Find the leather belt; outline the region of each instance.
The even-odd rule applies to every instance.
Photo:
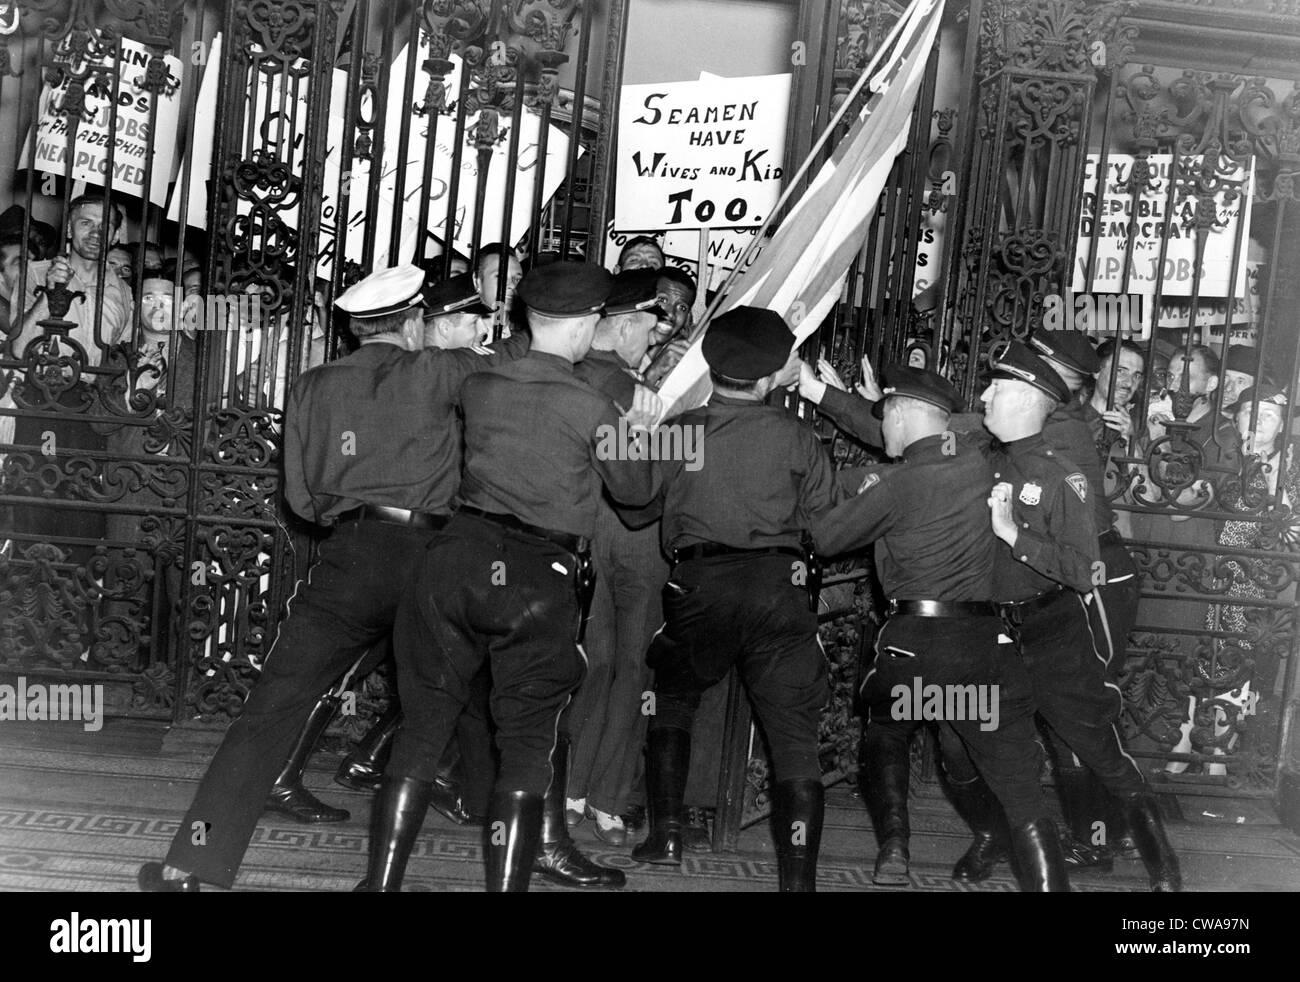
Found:
[[[1022,614],[1049,606],[1063,595],[1065,589],[1058,584],[1054,588],[1021,601],[1005,602],[998,605],[1003,613],[1011,612]]]
[[[587,554],[590,549],[590,542],[586,537],[542,528],[525,523],[512,514],[492,512],[472,506],[462,505],[456,513],[476,517],[513,531],[551,542],[576,555]]]
[[[687,561],[734,555],[757,556],[773,554],[789,555],[802,559],[807,558],[803,550],[796,547],[772,547],[749,549],[728,546],[720,543],[702,543],[673,549],[671,556],[674,565]]]
[[[343,513],[336,518],[335,525],[345,522],[368,520],[426,529],[441,530],[446,524],[450,516],[394,507],[366,504]]]
[[[999,606],[991,602],[945,602],[926,600],[908,600],[890,599],[886,613],[890,616],[904,615],[935,618],[969,617],[976,616],[997,616],[1001,613]]]

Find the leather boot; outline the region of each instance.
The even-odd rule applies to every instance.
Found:
[[[531,873],[538,849],[545,806],[543,795],[521,791],[496,792],[490,801],[487,822],[487,844],[485,851],[486,888],[488,892],[527,892]]]
[[[371,834],[367,876],[355,887],[355,892],[399,892],[409,856],[426,814],[433,786],[430,782],[409,778],[385,777],[376,801],[374,822]]]
[[[1021,888],[1023,892],[1069,892],[1070,888],[1065,857],[1062,850],[1060,835],[1055,824],[1050,818],[1043,817],[1010,830],[1012,850],[1016,858]]]
[[[779,892],[815,892],[817,864],[824,817],[824,788],[820,780],[801,779],[775,783],[773,790],[773,833],[778,856]]]
[[[338,697],[327,693],[321,697],[313,708],[268,796],[265,810],[287,815],[302,823],[329,823],[346,821],[351,816],[347,810],[330,807],[319,800],[301,784],[303,771],[321,736],[333,718],[341,702]]]
[[[901,756],[892,742],[868,740],[865,729],[858,758],[864,762],[863,789],[879,845],[872,878],[876,885],[909,885],[909,857],[910,826],[908,803],[910,761],[906,742],[901,746]]]
[[[998,864],[1008,857],[1008,840],[1001,808],[995,797],[981,778],[964,784],[954,782],[950,785],[953,801],[958,811],[972,828],[974,838],[966,853],[958,860],[952,873],[952,879],[964,882],[981,882],[989,878]]]
[[[648,736],[646,777],[651,826],[647,839],[632,850],[631,856],[635,861],[652,864],[681,866],[683,853],[682,829],[684,820],[684,797],[690,758],[691,735],[689,731],[675,728],[651,728]]]
[[[552,780],[545,796],[539,847],[533,866],[534,872],[562,885],[586,888],[607,887],[622,887],[626,881],[625,874],[620,870],[598,865],[583,854],[569,835],[564,815],[569,741],[561,736],[557,741],[552,754]]]
[[[1107,801],[1110,836],[1109,843],[1113,857],[1117,859],[1136,860],[1141,858],[1126,815],[1124,805],[1113,795],[1107,792]]]
[[[1108,845],[1093,845],[1094,822],[1106,822],[1107,795],[1104,788],[1087,768],[1057,767],[1056,782],[1069,829],[1062,830],[1062,847],[1067,865],[1072,869],[1094,869],[1100,872],[1110,872],[1113,867],[1113,855]],[[1102,833],[1109,842],[1110,829],[1103,825]]]
[[[1182,892],[1182,880],[1177,857],[1167,838],[1155,797],[1149,790],[1132,794],[1124,800],[1126,816],[1140,854],[1147,868],[1152,892]]]
[[[403,717],[400,705],[395,699],[382,716],[377,720],[352,752],[340,765],[334,777],[335,782],[352,789],[362,791],[373,791],[378,790],[392,746],[392,742],[402,723]]]

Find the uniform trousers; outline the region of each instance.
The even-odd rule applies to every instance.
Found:
[[[971,762],[1001,803],[1011,824],[1024,824],[1048,814],[1039,782],[1041,751],[1034,734],[1032,685],[1028,674],[1015,655],[1013,642],[998,640],[1004,636],[1001,618],[996,616],[936,618],[900,615],[888,618],[877,637],[875,664],[863,684],[863,702],[869,707],[868,752],[895,753],[905,759],[907,742],[923,720],[937,717],[945,771],[954,783],[965,784],[977,777]],[[927,705],[937,692],[939,699]]]
[[[652,643],[647,660],[655,672],[655,710],[650,722],[650,730],[672,728],[689,731],[702,693],[736,665],[768,742],[776,781],[821,779],[816,745],[821,711],[829,696],[826,661],[818,640],[816,614],[809,609],[807,589],[794,583],[793,564],[799,561],[789,554],[736,555],[685,561],[676,566],[664,590],[665,626]]]
[[[385,649],[378,643],[392,630],[400,598],[407,591],[434,531],[375,521],[350,521],[342,524],[319,546],[317,559],[289,601],[287,614],[239,717],[231,724],[169,849],[166,863],[219,886],[231,887],[271,788],[310,713],[322,694],[373,647],[376,663]]]
[[[660,550],[658,524],[637,530],[626,529],[613,509],[602,503],[598,513],[592,550],[596,579],[584,646],[588,662],[586,678],[574,697],[569,723],[572,740],[568,797],[587,799],[592,808],[618,815],[627,811],[637,766],[643,728],[644,695],[651,679],[643,658],[655,633],[663,624],[661,592],[669,570]]]
[[[392,777],[434,781],[441,756],[471,695],[472,681],[486,660],[490,665],[492,684],[490,703],[500,761],[495,791],[545,794],[552,780],[551,758],[561,715],[585,673],[584,659],[575,641],[580,614],[576,592],[577,562],[573,553],[554,543],[471,515],[459,514],[429,543],[411,591],[403,598],[394,633],[399,688],[405,715],[386,774]]]

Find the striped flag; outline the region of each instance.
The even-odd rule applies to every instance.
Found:
[[[872,93],[857,120],[779,226],[776,232],[719,307],[719,314],[740,305],[768,308],[782,315],[802,344],[819,326],[841,294],[849,267],[866,242],[869,226],[896,156],[904,149],[917,93],[942,18],[943,0],[914,0],[907,12],[892,54],[867,85]],[[702,405],[711,393],[707,367],[701,352],[702,333],[658,390],[668,416]]]

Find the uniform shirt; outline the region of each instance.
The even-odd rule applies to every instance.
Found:
[[[603,459],[612,455],[596,453],[602,436],[619,433],[620,414],[611,401],[577,377],[574,365],[560,356],[533,351],[516,362],[470,376],[462,387],[460,400],[464,412],[465,462],[460,498],[465,504],[491,512],[511,514],[526,523],[550,530],[591,538],[602,479],[617,501],[642,506],[655,496],[655,474],[647,453],[644,459]]]
[[[656,465],[661,475],[662,543],[665,551],[703,543],[716,543],[739,549],[800,546],[805,531],[811,530],[813,516],[835,504],[841,497],[830,458],[811,429],[781,408],[714,393],[706,406],[678,416],[667,425],[692,428],[696,447],[702,450],[696,469],[688,470],[686,460],[659,461]]]
[[[634,394],[636,382],[630,368],[617,353],[611,350],[599,350],[592,348],[582,361],[574,365],[574,375],[626,410],[630,407]]]
[[[857,494],[814,519],[813,531],[818,549],[832,556],[878,540],[875,551],[877,571],[885,595],[893,599],[955,601],[985,601],[993,599],[993,576],[996,547],[1000,544],[991,531],[987,500],[993,473],[988,457],[987,442],[974,435],[945,433],[922,438],[907,447],[901,462],[869,467]]]
[[[69,330],[68,337],[79,343],[86,353],[88,367],[98,366],[102,359],[102,352],[97,342],[98,337],[106,347],[119,343],[129,331],[134,303],[125,282],[109,269],[104,276],[103,307],[96,317],[97,280],[85,281],[75,269],[66,285],[72,292],[81,291],[85,296],[72,301],[65,318],[76,325]],[[45,285],[45,279],[53,260],[41,260],[28,263],[23,311],[28,311],[37,300],[36,289]],[[19,357],[30,341],[44,333],[38,326],[21,332],[12,349]],[[12,311],[11,318],[17,323],[22,316],[22,312]]]
[[[1062,584],[1083,593],[1092,591],[1093,564],[1099,562],[1099,550],[1087,480],[1079,466],[1054,451],[1041,432],[1006,444],[993,443],[993,483],[1007,482],[1012,485],[1011,500],[1013,515],[1020,532],[1013,548],[998,540],[996,581],[997,597],[1006,601],[1023,600]]]
[[[1092,504],[1094,524],[1100,533],[1110,530],[1114,522],[1114,514],[1105,496],[1104,477],[1105,458],[1101,456],[1099,439],[1105,421],[1089,403],[1080,403],[1076,397],[1069,402],[1058,406],[1047,419],[1042,432],[1046,441],[1055,452],[1078,464],[1086,478]]]
[[[297,514],[320,524],[330,524],[339,515],[366,503],[440,514],[448,513],[459,482],[462,436],[454,405],[462,383],[473,373],[520,356],[528,347],[526,334],[498,345],[488,357],[469,349],[410,351],[391,343],[362,344],[353,354],[305,372],[292,387],[287,406],[284,447],[286,500]]]

